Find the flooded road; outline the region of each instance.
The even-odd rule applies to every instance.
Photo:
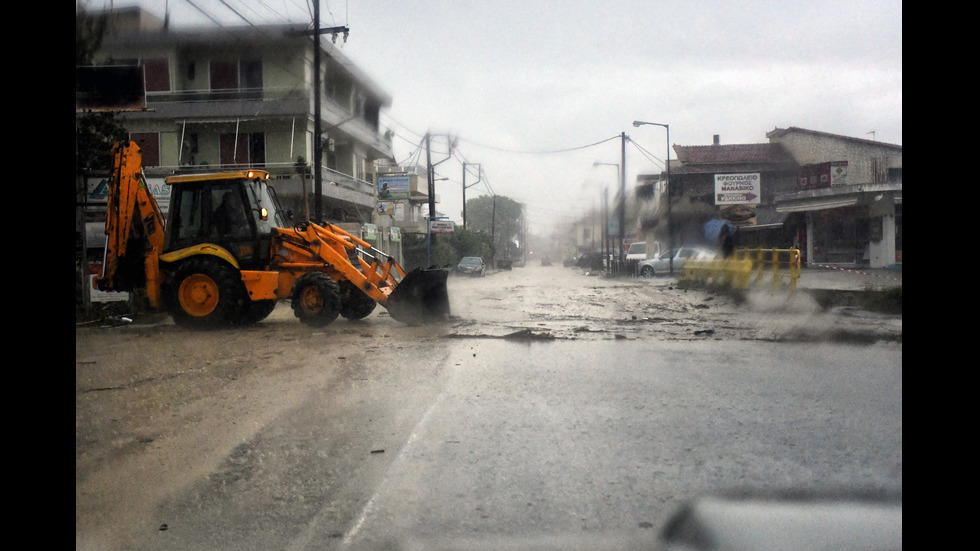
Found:
[[[537,336],[584,340],[625,339],[692,340],[755,340],[784,342],[842,340],[901,342],[902,320],[900,315],[882,315],[850,309],[826,311],[807,293],[750,288],[739,296],[703,289],[689,288],[677,277],[631,278],[607,278],[570,268],[533,266],[498,272],[487,278],[452,277],[450,286],[456,334],[501,336],[511,331],[530,330]]]
[[[859,345],[798,335],[828,335],[844,316],[820,311],[803,296],[757,296],[740,305],[720,294],[679,288],[674,279],[607,280],[566,268],[531,266],[474,278],[450,277],[451,321],[438,326],[408,326],[395,322],[380,308],[362,322],[339,321],[318,330],[300,324],[285,304],[255,327],[205,332],[187,332],[171,324],[76,329],[76,549],[430,549],[435,548],[618,549],[627,541],[650,542],[672,508],[701,491],[730,486],[840,486],[902,487],[902,345],[886,337],[900,319],[854,316],[862,328],[885,325],[882,339]]]

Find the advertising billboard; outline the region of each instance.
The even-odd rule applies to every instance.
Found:
[[[383,200],[410,199],[410,176],[378,176],[378,198]]]
[[[75,82],[76,112],[96,112],[141,111],[146,110],[144,67],[137,65],[125,66],[79,66],[75,68]]]

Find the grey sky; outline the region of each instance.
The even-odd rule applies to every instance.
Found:
[[[492,191],[525,203],[532,232],[546,235],[551,224],[567,221],[600,204],[603,187],[610,186],[610,198],[619,189],[614,166],[593,167],[593,162],[622,163],[619,138],[588,148],[582,147],[626,133],[638,146],[626,146],[626,186],[633,187],[637,173],[660,172],[667,149],[665,129],[655,126],[632,127],[633,119],[670,124],[670,142],[681,145],[709,145],[716,133],[724,144],[766,142],[766,131],[792,126],[896,144],[902,144],[902,2],[893,0],[733,1],[593,0],[321,0],[321,26],[346,25],[351,29],[347,43],[336,44],[394,99],[381,124],[393,131],[396,160],[411,159],[426,132],[458,136],[457,157],[482,166]],[[161,17],[168,3],[173,25],[215,25],[202,11],[228,25],[311,21],[312,7],[306,0],[132,0],[115,2],[116,6],[138,4]],[[437,182],[440,212],[460,222],[462,206],[462,166],[454,160],[438,165],[438,174],[451,180]],[[88,0],[90,10],[113,4],[108,0]],[[468,198],[488,192],[481,184],[466,191]]]

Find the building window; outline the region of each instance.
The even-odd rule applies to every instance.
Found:
[[[199,138],[197,133],[187,134],[182,145],[180,164],[188,164],[192,165],[196,164],[196,161],[199,150]]]
[[[265,162],[265,150],[264,133],[251,133],[248,135],[249,151],[249,162],[251,166],[256,167],[264,166]]]
[[[263,79],[262,65],[261,61],[253,60],[242,60],[240,63],[240,72],[241,78],[240,87],[246,97],[256,99],[262,97]]]
[[[210,71],[209,73],[211,90],[226,90],[238,88],[238,66],[236,62],[222,61],[212,61],[210,65]]]
[[[258,60],[249,60],[229,61],[213,60],[210,65],[210,89],[215,91],[222,90],[234,90],[242,92],[236,97],[260,98],[262,94],[263,78],[262,63]]]
[[[171,91],[171,87],[169,67],[169,60],[165,58],[161,59],[145,59],[141,62],[144,67],[146,92],[167,92]]]
[[[263,133],[245,133],[235,134],[229,133],[220,135],[220,165],[261,166],[265,164],[265,146]]]
[[[140,148],[142,156],[142,166],[149,167],[161,166],[160,139],[158,133],[130,133],[130,139],[135,142]]]

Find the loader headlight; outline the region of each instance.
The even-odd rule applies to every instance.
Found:
[[[260,207],[260,219],[264,221],[268,220],[268,209],[265,207]]]

